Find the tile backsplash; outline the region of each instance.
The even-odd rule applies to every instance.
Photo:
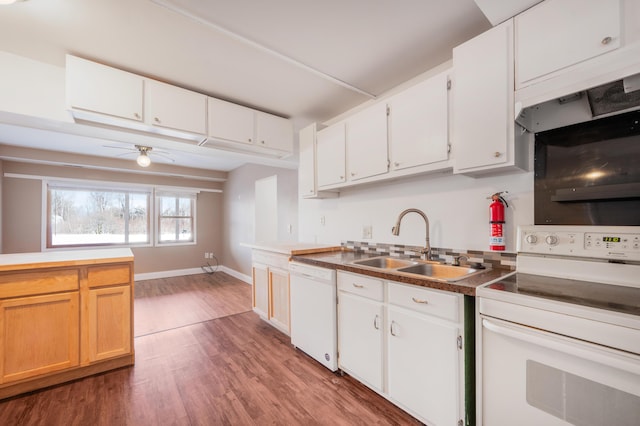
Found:
[[[451,263],[454,257],[463,255],[468,257],[468,260],[462,260],[460,264],[475,263],[481,263],[486,267],[515,270],[516,264],[516,253],[470,250],[442,248],[432,247],[432,255],[434,259],[439,259]],[[340,246],[356,251],[383,256],[399,256],[414,258],[419,258],[423,247],[370,242],[350,241],[343,241]]]

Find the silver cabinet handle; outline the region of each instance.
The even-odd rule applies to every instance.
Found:
[[[250,144],[252,142],[252,138],[249,138],[248,141]]]
[[[263,144],[264,146],[265,142],[264,139],[263,141],[262,139],[261,144]]]
[[[379,315],[376,315],[373,322],[374,328],[377,330],[379,330]]]
[[[428,304],[428,301],[424,299],[418,299],[414,297],[412,297],[413,302],[421,304]]]
[[[393,336],[397,336],[397,335],[394,331],[394,327],[395,321],[392,320],[390,326],[390,334]]]
[[[358,288],[364,288],[364,285],[353,283],[352,282],[353,287]]]
[[[494,155],[495,158],[498,158],[503,154],[499,152],[495,152]]]
[[[155,117],[154,120],[154,122],[159,123],[160,123],[160,119],[157,117]]]
[[[352,177],[356,176],[356,172],[352,172],[350,173]]]
[[[136,119],[139,119],[140,118],[140,114],[136,112],[136,113],[133,114]]]
[[[607,45],[608,44],[612,41],[612,37],[608,36],[606,37],[604,37],[601,42],[603,45]]]

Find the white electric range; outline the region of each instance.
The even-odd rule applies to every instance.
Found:
[[[477,424],[490,426],[531,425],[640,426],[640,227],[540,226],[525,226],[518,229],[518,251],[516,271],[507,277],[477,288]]]

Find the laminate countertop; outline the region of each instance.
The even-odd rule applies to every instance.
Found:
[[[135,260],[132,251],[128,248],[110,248],[108,249],[75,250],[4,254],[0,255],[0,271],[9,271],[58,267],[86,265],[120,262],[129,262]]]
[[[293,255],[290,260],[315,266],[351,272],[397,282],[458,293],[470,296],[475,296],[477,287],[484,284],[498,280],[514,272],[514,270],[498,268],[486,269],[481,272],[469,277],[450,282],[431,279],[413,274],[400,273],[393,270],[386,270],[360,266],[351,262],[381,256],[376,254],[367,254],[342,248],[320,253]]]
[[[323,252],[340,250],[339,246],[324,244],[289,242],[269,242],[242,243],[239,245],[253,249],[275,253],[289,255],[289,256]]]

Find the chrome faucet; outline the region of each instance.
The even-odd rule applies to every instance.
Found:
[[[428,218],[424,212],[418,209],[413,208],[409,208],[401,212],[397,220],[395,225],[392,229],[392,233],[394,236],[398,236],[400,232],[400,227],[401,221],[404,216],[409,213],[417,213],[424,219],[426,228],[426,239],[425,247],[421,251],[421,257],[427,260],[431,260],[431,250],[429,234],[429,222]]]

